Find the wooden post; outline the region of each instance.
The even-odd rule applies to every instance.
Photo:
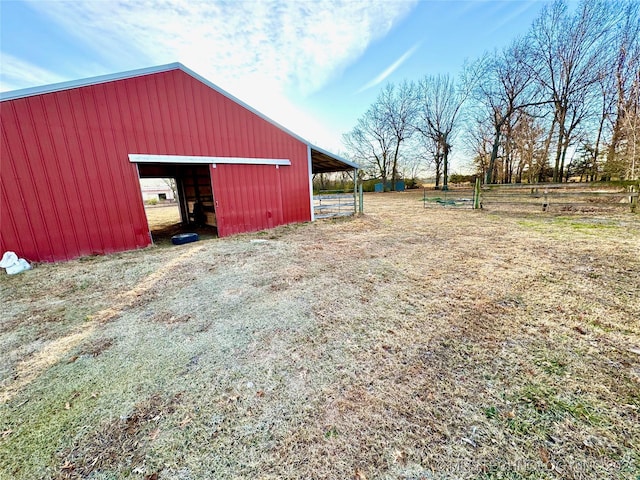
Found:
[[[358,205],[360,214],[363,214],[363,187],[362,183],[359,183],[359,203]]]
[[[477,176],[474,188],[473,197],[473,209],[479,209],[480,207],[480,178],[478,177]]]

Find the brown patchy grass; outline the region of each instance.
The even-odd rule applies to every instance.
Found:
[[[179,208],[177,204],[166,204],[168,205],[146,206],[145,209],[148,223],[152,230],[166,228],[180,222],[181,220]]]
[[[0,410],[0,478],[358,478],[413,479],[424,478],[637,478],[640,468],[640,218],[630,214],[557,216],[549,214],[422,208],[421,192],[367,195],[365,216],[284,227],[251,235],[45,265],[15,277],[0,277],[4,312],[0,327],[2,405]]]
[[[163,418],[175,412],[180,395],[166,400],[158,392],[144,401],[135,405],[132,412],[127,416],[103,423],[100,428],[88,434],[83,445],[77,445],[60,453],[62,464],[59,471],[55,473],[56,478],[68,480],[86,478],[97,471],[126,471],[130,469],[129,465],[138,463],[143,461],[149,444],[159,435],[160,431],[156,426],[161,423]],[[86,447],[87,444],[93,446],[89,451]],[[141,474],[142,470],[134,473]]]

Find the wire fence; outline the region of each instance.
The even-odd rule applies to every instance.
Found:
[[[313,196],[314,206],[314,216],[316,219],[337,217],[353,215],[356,211],[356,197],[353,192],[345,193],[342,191],[320,191],[318,194]]]
[[[469,188],[461,189],[457,188],[449,190],[435,190],[423,188],[423,204],[424,208],[446,208],[469,209],[473,208],[474,202],[474,190]]]
[[[496,210],[501,209],[535,210],[547,212],[584,212],[629,210],[636,211],[638,200],[638,184],[626,183],[592,182],[594,183],[525,184],[485,185],[480,188],[479,197],[479,207]]]
[[[439,190],[423,189],[423,208],[448,208],[467,209],[478,208],[492,210],[522,210],[550,212],[577,212],[620,211],[629,210],[633,212],[637,211],[640,183],[630,182],[595,182],[589,183],[501,184],[478,185],[474,188],[454,188],[450,190]]]

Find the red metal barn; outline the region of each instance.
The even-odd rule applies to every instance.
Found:
[[[107,253],[144,247],[152,243],[138,180],[145,177],[170,177],[177,179],[182,219],[187,223],[192,220],[195,203],[204,212],[206,223],[217,227],[219,236],[264,229],[287,223],[313,220],[312,173],[357,169],[356,165],[316,147],[257,112],[182,65],[175,64],[6,93],[0,96],[0,114],[2,137],[0,156],[0,254],[10,249],[31,261],[58,261],[96,253]]]

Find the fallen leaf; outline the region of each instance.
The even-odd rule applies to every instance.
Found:
[[[540,447],[539,450],[539,455],[542,462],[549,468],[551,468],[551,464],[550,460],[549,453],[544,447]]]
[[[357,468],[355,472],[355,477],[354,475],[355,480],[367,480],[367,478],[363,471],[361,469]]]
[[[580,326],[574,326],[574,330],[583,335],[584,335],[588,332],[585,329]]]
[[[154,440],[157,438],[160,432],[160,430],[159,428],[154,430],[149,434],[149,439],[153,441]]]
[[[264,391],[260,390],[256,392],[256,396],[259,397],[263,397],[265,395]]]
[[[66,402],[65,407],[66,410],[70,410],[71,408],[71,406],[69,402]]]
[[[144,476],[144,480],[157,480],[158,478],[158,473],[156,472],[157,473],[148,474]]]
[[[69,359],[67,363],[73,363],[80,357],[77,355],[72,356],[70,359]]]

